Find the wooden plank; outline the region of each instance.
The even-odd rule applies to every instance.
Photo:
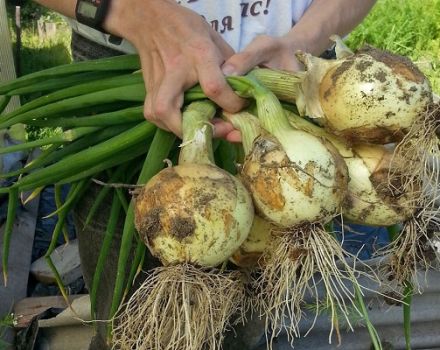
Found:
[[[25,298],[17,302],[14,306],[13,311],[17,320],[16,328],[23,328],[27,327],[33,318],[38,315],[51,308],[61,308],[63,309],[68,307],[67,303],[62,296],[50,296],[46,297],[41,297]],[[68,297],[71,304],[74,300],[84,296],[85,295],[72,295]]]
[[[2,82],[14,79],[16,76],[14,64],[14,59],[12,50],[12,46],[10,36],[8,25],[8,20],[7,16],[5,0],[0,0],[0,82]],[[11,101],[6,109],[6,112],[12,111],[21,105],[20,104],[18,97],[14,97]]]

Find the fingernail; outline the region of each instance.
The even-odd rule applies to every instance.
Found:
[[[222,71],[224,75],[229,76],[237,75],[235,71],[235,67],[231,65],[227,64],[222,66]]]

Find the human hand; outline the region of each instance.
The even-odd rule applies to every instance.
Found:
[[[241,75],[245,74],[256,66],[263,66],[268,68],[295,71],[301,70],[302,66],[297,60],[295,56],[296,51],[303,48],[295,41],[288,37],[274,37],[262,35],[257,37],[242,51],[233,55],[223,64],[222,69],[225,75]],[[240,132],[234,129],[231,124],[224,123],[220,123],[217,129],[217,134],[231,142],[241,142]]]
[[[220,67],[229,58],[233,56],[234,51],[209,25],[202,17],[194,12],[179,5],[173,0],[150,1],[140,0],[113,0],[104,28],[114,34],[126,38],[137,48],[140,57],[147,94],[144,111],[145,117],[160,127],[181,136],[181,114],[180,110],[183,104],[184,91],[199,82],[204,93],[219,106],[228,112],[237,112],[244,107],[245,101],[236,95],[227,83]]]

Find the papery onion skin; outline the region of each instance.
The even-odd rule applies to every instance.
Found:
[[[255,215],[251,229],[247,238],[235,252],[231,257],[230,260],[236,265],[243,268],[252,268],[252,267],[264,265],[264,262],[260,259],[263,253],[267,248],[270,242],[273,231],[277,229],[277,227],[268,221],[262,218],[258,215]]]
[[[353,148],[354,156],[349,158],[345,158],[349,170],[350,178],[348,186],[349,189],[347,197],[344,203],[343,212],[344,218],[351,222],[361,224],[376,226],[389,226],[403,222],[411,217],[416,210],[415,205],[416,197],[414,192],[399,192],[399,184],[395,183],[394,189],[389,188],[389,179],[391,160],[393,155],[393,151],[383,146],[377,145],[359,145]]]
[[[331,144],[324,140],[297,130],[286,131],[282,141],[268,134],[263,134],[255,140],[253,149],[245,160],[241,174],[243,182],[252,194],[257,213],[276,225],[287,228],[307,223],[323,222],[329,220],[340,212],[341,204],[346,192],[346,188],[348,179],[346,166],[343,160]]]
[[[212,165],[185,164],[165,169],[151,179],[136,198],[135,213],[135,225],[141,237],[155,256],[159,258],[164,265],[171,265],[179,263],[190,263],[197,266],[213,267],[227,260],[246,238],[252,223],[254,214],[252,201],[248,192],[241,182],[222,169]]]
[[[429,82],[416,66],[409,59],[383,51],[368,47],[351,56],[346,57],[327,71],[320,84],[319,93],[319,98],[322,110],[325,117],[324,124],[329,130],[353,143],[363,142],[384,144],[401,140],[418,116],[422,114],[432,100],[432,94]]]

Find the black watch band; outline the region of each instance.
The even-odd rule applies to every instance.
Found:
[[[102,26],[107,14],[111,0],[77,0],[75,11],[76,18],[78,22],[100,31],[106,33]]]

